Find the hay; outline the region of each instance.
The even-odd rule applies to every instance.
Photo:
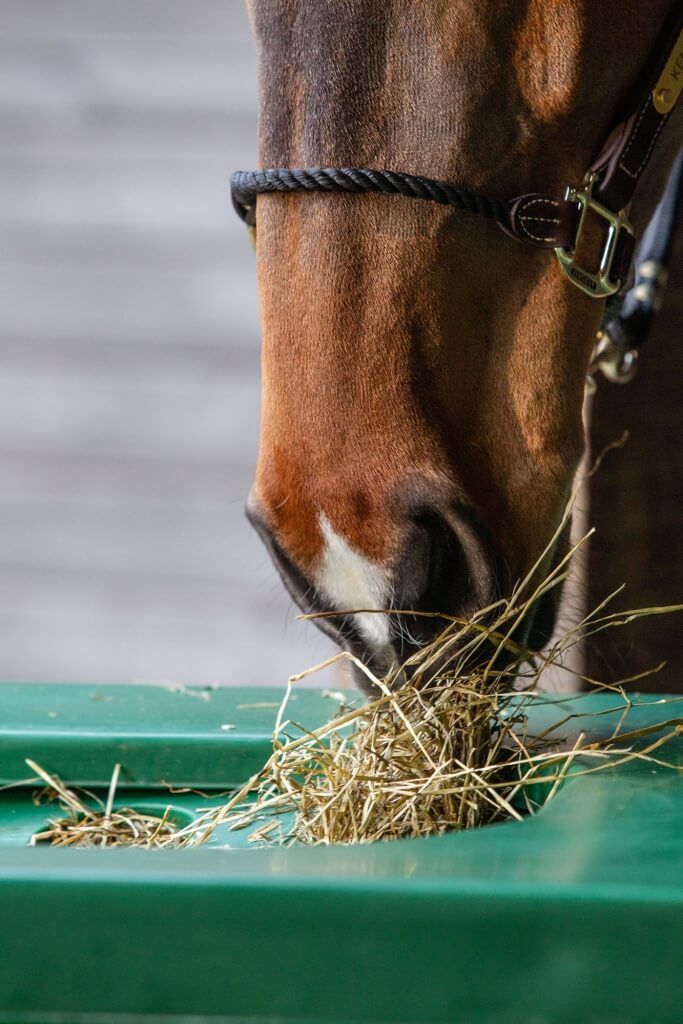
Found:
[[[141,813],[127,807],[114,809],[113,805],[120,771],[120,764],[115,766],[109,788],[106,804],[96,809],[89,807],[74,790],[66,787],[58,777],[49,773],[34,761],[26,758],[26,763],[36,776],[46,782],[46,793],[49,798],[57,799],[62,809],[68,812],[66,816],[49,819],[49,828],[33,836],[29,844],[34,846],[40,843],[48,843],[53,846],[103,847],[112,846],[131,846],[155,849],[174,845],[175,837],[179,830],[170,818],[170,808],[166,809],[162,817]]]
[[[408,684],[362,708],[347,710],[320,730],[283,742],[283,732],[296,730],[296,723],[284,722],[274,737],[274,752],[262,770],[219,811],[213,811],[188,831],[182,845],[203,845],[221,822],[235,829],[252,828],[250,842],[322,844],[344,844],[441,834],[448,831],[476,828],[500,820],[519,820],[549,802],[569,773],[584,774],[615,767],[635,759],[682,770],[655,757],[655,751],[683,733],[683,717],[673,717],[656,726],[627,732],[616,727],[607,738],[590,743],[582,733],[567,751],[556,737],[561,719],[537,737],[527,734],[529,703],[535,696],[502,690],[484,693],[476,681],[435,682],[422,688]],[[633,703],[622,689],[622,701],[620,723],[625,719]],[[637,749],[631,744],[655,733],[653,742]],[[282,816],[294,814],[291,828]]]
[[[264,843],[342,844],[434,835],[522,817],[553,798],[568,773],[594,772],[640,758],[661,765],[654,752],[683,732],[683,718],[676,717],[648,729],[623,731],[632,703],[622,686],[642,676],[605,688],[622,695],[621,714],[611,735],[598,742],[588,742],[582,733],[567,750],[557,732],[566,723],[559,721],[536,737],[528,734],[529,706],[542,673],[553,665],[561,665],[569,649],[586,637],[644,616],[679,610],[682,606],[604,614],[609,598],[543,655],[521,646],[513,637],[542,594],[564,582],[570,561],[583,539],[539,586],[531,585],[537,565],[509,598],[480,611],[469,621],[443,616],[446,625],[439,637],[382,680],[372,675],[367,667],[348,653],[339,654],[306,673],[291,678],[273,730],[273,753],[261,770],[219,810],[208,813],[184,836],[183,845],[203,845],[222,822],[234,829],[251,828],[250,841]],[[342,707],[339,717],[311,733],[286,717],[293,687],[301,678],[342,659],[350,660],[371,679],[380,696],[367,705]],[[657,734],[650,744],[634,748],[633,743],[651,734]]]

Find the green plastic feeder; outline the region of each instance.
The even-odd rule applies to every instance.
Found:
[[[27,756],[73,785],[105,795],[115,762],[123,765],[117,802],[143,810],[171,808],[178,821],[188,821],[248,778],[266,759],[280,691],[4,684],[0,688],[0,787],[20,783],[0,790],[0,1024],[202,1024],[381,1024],[681,1024],[683,1020],[683,776],[678,770],[635,759],[621,767],[569,778],[551,802],[534,818],[436,838],[328,848],[248,848],[244,834],[217,830],[212,847],[183,851],[29,848],[30,836],[43,830],[55,807],[35,802]],[[531,709],[530,731],[538,731],[573,713],[562,734],[610,735],[620,715],[621,698],[600,694],[567,699],[537,698]],[[314,728],[334,714],[337,705],[317,691],[294,693],[291,716]],[[627,727],[655,726],[677,715],[676,705],[649,694],[636,699]],[[661,756],[683,767],[683,738],[668,743]],[[168,790],[201,789],[207,797]]]

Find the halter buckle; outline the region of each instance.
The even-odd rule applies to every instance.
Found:
[[[574,249],[556,248],[555,252],[562,270],[573,284],[590,297],[605,298],[618,292],[624,283],[621,279],[614,280],[611,275],[612,265],[618,241],[622,230],[633,236],[634,232],[624,213],[614,213],[593,197],[593,186],[597,176],[594,172],[589,172],[581,188],[568,187],[565,194],[565,199],[579,203],[580,214]],[[575,254],[581,238],[588,211],[591,211],[604,221],[607,226],[597,273],[588,270],[576,263]]]

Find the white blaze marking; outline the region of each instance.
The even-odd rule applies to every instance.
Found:
[[[320,514],[320,526],[325,544],[315,576],[315,584],[335,609],[343,610],[364,609],[385,609],[389,607],[391,594],[390,572],[373,563],[350,546],[345,539],[336,533],[327,518]],[[370,613],[353,615],[354,620],[367,642],[380,649],[390,644],[389,624],[386,616]]]

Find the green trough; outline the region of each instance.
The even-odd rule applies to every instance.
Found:
[[[272,725],[282,691],[112,686],[5,684],[0,687],[0,786],[23,783],[0,790],[0,1024],[132,1024],[136,1022],[339,1024],[679,1024],[683,1021],[683,773],[642,761],[570,779],[536,818],[443,837],[334,848],[248,848],[245,835],[218,829],[212,845],[195,851],[95,850],[28,848],[30,837],[44,828],[55,807],[35,803],[27,756],[68,782],[105,795],[115,762],[123,765],[117,804],[162,811],[168,804],[184,823],[248,778],[268,757]],[[620,714],[619,697],[589,695],[570,699],[538,698],[531,711],[531,732],[575,713],[563,734],[610,735]],[[311,728],[329,719],[337,706],[319,691],[295,692],[290,713]],[[627,727],[655,725],[679,714],[679,706],[649,695],[636,699]],[[683,766],[683,738],[668,743],[661,755]],[[167,790],[201,789],[207,797]]]

